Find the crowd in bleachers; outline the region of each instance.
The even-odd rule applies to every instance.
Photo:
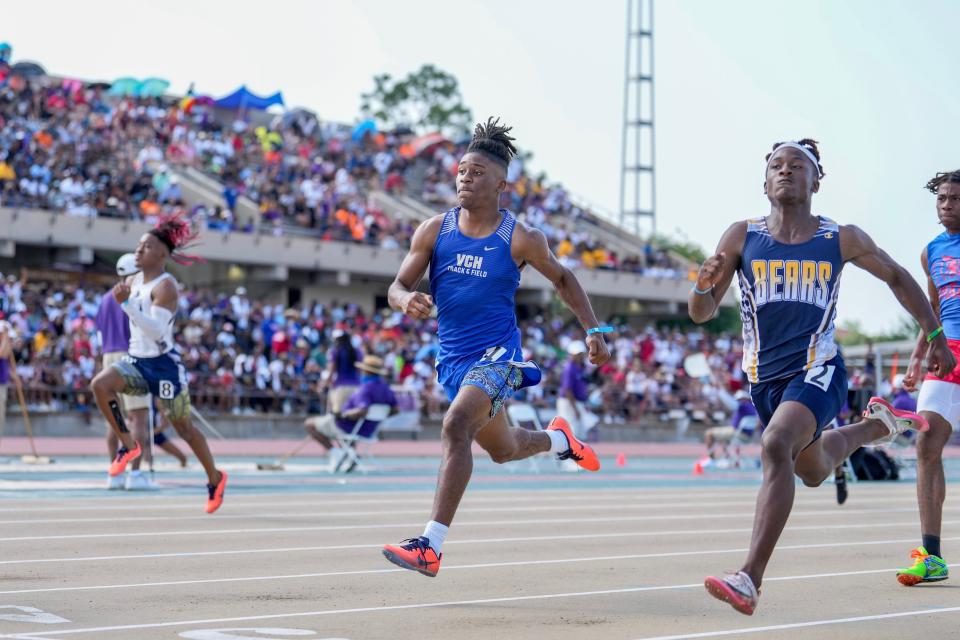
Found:
[[[661,277],[687,277],[687,271],[664,250],[646,242],[641,254],[621,255],[607,247],[589,228],[598,221],[589,210],[577,204],[562,185],[549,183],[544,175],[534,177],[525,170],[525,159],[521,156],[514,159],[508,168],[507,188],[502,197],[501,205],[517,213],[520,219],[543,231],[555,252],[565,266],[642,272]],[[441,208],[456,206],[456,194],[453,186],[459,160],[466,151],[466,143],[457,145],[452,143],[438,144],[422,163],[427,165],[424,175],[422,199]]]
[[[101,87],[90,88],[75,82],[56,84],[12,78],[0,86],[0,205],[64,210],[68,215],[93,216],[150,217],[163,208],[183,206],[176,183],[170,176],[148,170],[140,150],[147,149],[157,136],[152,122],[166,112],[160,101],[118,102],[108,99]]]
[[[435,320],[415,321],[392,311],[373,312],[351,304],[310,304],[287,307],[250,297],[242,286],[231,292],[188,289],[182,291],[177,336],[195,403],[204,410],[236,413],[273,412],[297,414],[320,412],[330,377],[333,338],[343,332],[359,352],[382,356],[391,372],[392,383],[408,387],[420,396],[425,414],[437,418],[447,402],[435,379],[434,359],[437,349]],[[723,398],[742,386],[739,364],[741,344],[738,338],[709,336],[701,332],[648,328],[636,331],[624,326],[609,341],[614,358],[600,369],[589,368],[590,391],[589,406],[607,423],[636,422],[643,416],[659,416],[678,409],[705,423],[720,419],[728,408]],[[43,410],[91,408],[91,399],[85,390],[97,368],[98,340],[93,320],[102,294],[110,295],[106,286],[84,286],[25,281],[11,274],[0,284],[0,310],[18,335],[14,347],[19,373],[29,392],[31,408]],[[538,362],[546,375],[542,384],[525,392],[520,399],[542,407],[554,406],[568,343],[582,334],[570,322],[533,316],[520,323],[526,356]],[[697,351],[708,354],[712,375],[692,380],[684,371],[684,357]]]
[[[370,202],[368,194],[377,189],[410,195],[441,211],[455,204],[454,179],[456,165],[466,146],[442,139],[421,147],[412,132],[378,132],[375,127],[357,128],[322,122],[302,109],[255,124],[242,113],[218,109],[207,99],[134,98],[110,96],[105,85],[47,77],[23,78],[0,71],[0,206],[35,207],[81,216],[115,216],[151,220],[159,214],[186,208],[198,223],[213,229],[296,234],[396,248],[407,247],[414,228],[410,221],[392,218]],[[525,172],[523,159],[513,162],[502,204],[545,233],[557,254],[567,266],[647,272],[662,277],[688,277],[687,268],[650,243],[635,255],[619,255],[591,232],[592,213],[574,204],[563,187]],[[222,204],[187,206],[177,172],[188,167],[201,171],[222,185]],[[258,206],[258,220],[241,220],[237,214],[240,198],[249,198]]]

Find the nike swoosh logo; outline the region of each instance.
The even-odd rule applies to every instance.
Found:
[[[495,247],[489,247],[485,246],[484,249],[485,251],[489,251],[494,250],[498,247],[494,246]]]

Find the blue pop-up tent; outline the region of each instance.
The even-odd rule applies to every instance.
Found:
[[[274,94],[265,97],[256,95],[248,90],[246,86],[242,86],[234,92],[215,101],[215,105],[223,108],[234,109],[251,108],[264,110],[273,105],[284,105],[282,93],[278,91]]]

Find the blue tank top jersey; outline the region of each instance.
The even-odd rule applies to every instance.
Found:
[[[744,344],[743,369],[751,383],[755,384],[783,378],[820,366],[837,356],[838,350],[834,337],[834,325],[842,266],[839,226],[831,220],[821,217],[819,228],[810,240],[799,244],[781,244],[770,235],[765,218],[749,220],[739,273]]]
[[[940,320],[947,338],[954,340],[960,340],[960,234],[952,235],[944,231],[927,245],[928,269],[934,284],[937,288],[940,306]]]
[[[430,267],[430,287],[438,313],[439,350],[437,363],[455,368],[461,362],[479,359],[488,348],[503,347],[516,353],[520,359],[520,333],[516,319],[515,294],[520,282],[520,271],[511,255],[511,244],[516,218],[508,210],[501,210],[502,220],[496,231],[488,237],[476,239],[465,236],[459,231],[458,220],[460,211],[458,207],[446,212],[434,247]]]

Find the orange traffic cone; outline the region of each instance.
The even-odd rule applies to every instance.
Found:
[[[699,459],[695,464],[693,470],[694,475],[703,475],[704,471],[702,463]]]
[[[626,457],[624,452],[619,452],[616,458],[616,466],[621,467],[626,466]]]

